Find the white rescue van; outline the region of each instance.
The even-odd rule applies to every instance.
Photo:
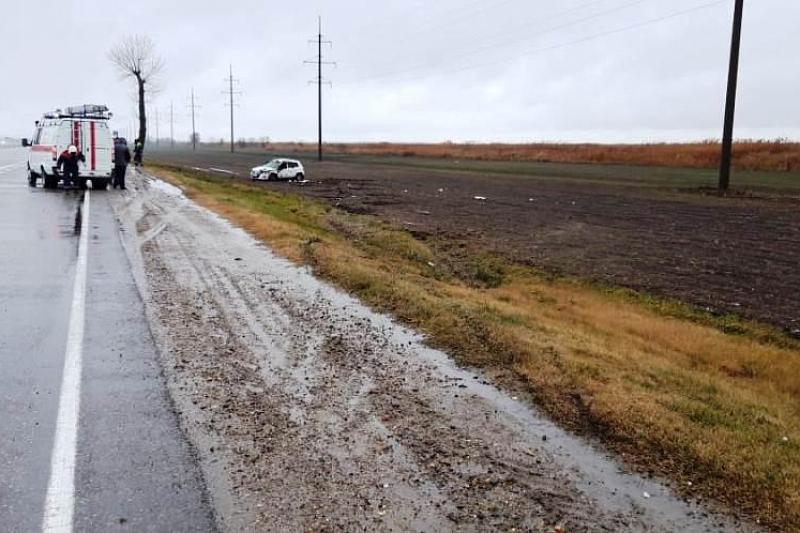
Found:
[[[79,164],[79,185],[84,189],[88,180],[92,182],[92,189],[106,189],[110,182],[113,169],[113,161],[114,149],[112,136],[108,123],[112,115],[106,106],[86,105],[69,108],[46,114],[36,124],[36,129],[32,139],[22,139],[23,146],[29,147],[28,164],[28,184],[35,188],[38,178],[42,179],[44,188],[56,188],[62,178],[57,167],[58,156],[73,144],[84,155],[85,161]]]

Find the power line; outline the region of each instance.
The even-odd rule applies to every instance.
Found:
[[[327,40],[323,40],[323,36],[321,26],[321,16],[318,19],[318,32],[316,40],[310,40],[309,43],[313,44],[317,44],[317,59],[303,62],[306,64],[312,64],[317,66],[318,74],[316,79],[309,82],[318,86],[318,160],[322,162],[322,86],[326,84],[332,86],[332,82],[324,80],[322,70],[324,65],[330,65],[335,66],[336,62],[325,61],[322,54],[322,45],[325,44],[332,46],[332,42]]]
[[[619,12],[644,3],[651,0],[636,0],[601,11],[578,19],[545,29],[533,35],[533,37],[539,37],[593,20],[615,13]],[[496,44],[480,47],[466,53],[463,57],[473,56],[487,51],[517,44],[520,38],[501,40]],[[601,2],[593,1],[550,17],[548,20],[556,19],[599,3],[606,0],[601,0]],[[489,41],[496,40],[503,37],[508,37],[513,30],[497,34],[490,38]],[[527,24],[517,25],[517,29],[523,30],[527,30]],[[529,39],[532,35],[526,35],[521,38],[525,40]]]
[[[424,25],[404,34],[404,38],[406,38],[440,29],[444,27],[451,27],[455,24],[465,21],[488,10],[496,10],[503,6],[517,0],[498,0],[494,2],[488,2],[486,0],[482,0],[463,6],[459,6],[441,13],[438,15],[448,17],[447,20],[428,26]],[[455,15],[450,18],[450,14]],[[470,9],[476,7],[478,9]]]
[[[732,37],[725,114],[719,182],[720,191],[725,191],[729,188],[732,157],[732,147],[738,77],[743,11],[743,0],[736,0],[735,5]]]
[[[486,0],[480,0],[445,11],[439,14],[447,16],[454,12],[455,17],[450,17],[446,21],[438,23],[434,21],[433,25],[425,25],[404,33],[403,38],[407,40],[415,36],[433,31],[443,27],[451,27],[461,21],[462,22],[489,9],[496,9],[515,0],[501,0],[487,4]],[[395,56],[388,61],[384,61],[384,63],[396,61],[399,55],[395,54]],[[479,9],[470,11],[470,8],[477,7]],[[595,2],[608,0],[594,0]]]
[[[523,39],[528,40],[539,37],[614,13],[621,11],[651,0],[635,0],[618,6],[569,22],[548,28],[538,33],[525,35]],[[354,81],[369,81],[417,71],[435,67],[445,63],[441,62],[435,65],[421,64],[398,71],[366,77]],[[487,51],[516,44],[521,39],[515,38],[497,44],[475,48],[453,59],[462,59],[480,54]],[[553,20],[587,7],[597,4],[607,0],[596,0],[552,16],[544,20]],[[508,37],[509,31],[502,34],[495,34],[494,41],[499,37]],[[525,29],[525,24],[517,26],[517,29]]]
[[[224,104],[230,107],[230,150],[233,154],[235,150],[234,129],[234,107],[237,105],[234,101],[235,96],[243,94],[239,91],[234,91],[234,83],[238,84],[241,82],[233,77],[232,65],[230,65],[229,77],[225,79],[229,86],[227,90],[222,94],[227,94],[229,97],[229,103]]]
[[[517,25],[515,29],[527,30],[531,23],[535,22],[540,26],[542,22],[546,22],[560,18],[570,14],[595,5],[607,2],[609,0],[593,0],[543,18],[540,15],[533,19]],[[502,32],[490,36],[490,40],[506,36],[515,30],[513,29],[506,29]]]
[[[393,26],[397,26],[397,20],[401,18],[408,13],[419,11],[419,7],[415,5],[412,5],[405,9],[402,9],[393,13],[380,17],[376,20],[370,21],[358,26],[353,30],[349,32],[350,36],[360,36],[364,31],[373,30],[378,27],[383,23],[389,21]],[[447,10],[439,14],[448,14],[454,10],[467,9],[473,6],[485,3],[485,0],[474,0],[465,5]]]
[[[489,67],[514,61],[518,59],[572,46],[595,40],[604,37],[629,31],[668,20],[692,13],[728,2],[728,0],[716,0],[695,7],[679,11],[610,30],[597,33],[578,39],[555,45],[532,49],[518,55],[497,60],[459,67],[451,69],[439,70],[428,75],[399,78],[394,81],[412,81],[429,77],[455,73]],[[344,83],[349,84],[366,80],[352,80]]]

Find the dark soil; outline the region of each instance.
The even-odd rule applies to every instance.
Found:
[[[263,186],[313,197],[350,211],[373,214],[406,228],[420,239],[433,238],[464,243],[468,249],[489,251],[540,269],[678,299],[718,314],[732,314],[772,324],[800,337],[800,206],[795,198],[738,194],[720,199],[699,188],[639,187],[596,179],[596,167],[587,166],[587,180],[575,179],[575,165],[569,165],[570,179],[558,179],[559,165],[554,164],[552,177],[417,168],[342,160],[320,163],[306,162],[309,184],[263,183]],[[246,179],[252,166],[263,162],[264,155],[207,151],[195,153],[178,151],[157,153],[157,162],[176,166],[227,169]],[[626,169],[626,181],[638,170]]]

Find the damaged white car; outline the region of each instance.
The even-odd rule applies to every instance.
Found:
[[[282,180],[288,180],[305,181],[305,173],[304,168],[301,162],[296,160],[279,158],[271,160],[265,164],[252,169],[250,176],[252,180],[265,180],[269,181]]]

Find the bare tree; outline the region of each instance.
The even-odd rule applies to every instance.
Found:
[[[146,95],[155,78],[163,69],[163,60],[156,55],[154,43],[149,37],[134,35],[127,37],[109,51],[109,59],[117,68],[123,79],[131,78],[136,81],[138,94],[138,107],[139,129],[138,138],[142,144],[143,151],[147,133],[146,104]]]

